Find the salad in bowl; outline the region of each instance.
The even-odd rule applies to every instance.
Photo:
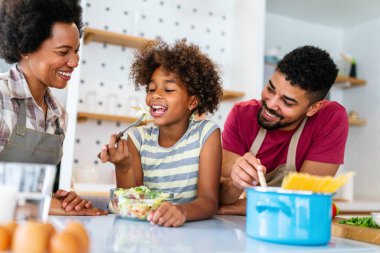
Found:
[[[165,201],[170,201],[174,194],[157,191],[152,190],[147,187],[143,186],[137,186],[139,187],[128,188],[130,189],[118,188],[114,188],[110,190],[110,203],[109,208],[112,213],[118,214],[119,217],[137,220],[146,220],[148,215],[149,215],[150,211],[155,210]]]

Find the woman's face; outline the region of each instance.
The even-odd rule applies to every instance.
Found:
[[[77,26],[73,23],[66,23],[58,22],[53,25],[51,36],[41,44],[38,50],[23,57],[20,63],[21,68],[30,86],[38,87],[42,85],[48,87],[52,87],[60,89],[65,88],[69,80],[74,69],[78,66],[79,58],[78,54],[80,43],[80,38]]]

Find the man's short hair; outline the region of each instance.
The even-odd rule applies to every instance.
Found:
[[[286,76],[286,80],[290,81],[291,85],[300,87],[306,91],[308,95],[311,104],[324,99],[337,77],[338,70],[334,62],[326,51],[316,47],[306,45],[308,46],[299,47],[287,54],[286,54],[284,58],[278,62],[276,69],[278,71]]]

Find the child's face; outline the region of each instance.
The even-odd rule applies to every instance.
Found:
[[[175,74],[170,72],[166,73],[160,68],[158,68],[152,73],[150,84],[149,82],[146,98],[146,103],[150,108],[150,113],[153,118],[156,125],[167,126],[178,123],[187,123],[191,114],[191,111],[195,108],[198,103],[195,96],[189,96],[188,91],[186,87],[181,80],[177,79]]]

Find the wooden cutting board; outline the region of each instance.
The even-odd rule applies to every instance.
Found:
[[[375,244],[380,245],[380,229],[355,226],[351,225],[339,224],[339,221],[343,219],[341,218],[334,218],[331,231],[332,236],[340,237],[359,241]]]

